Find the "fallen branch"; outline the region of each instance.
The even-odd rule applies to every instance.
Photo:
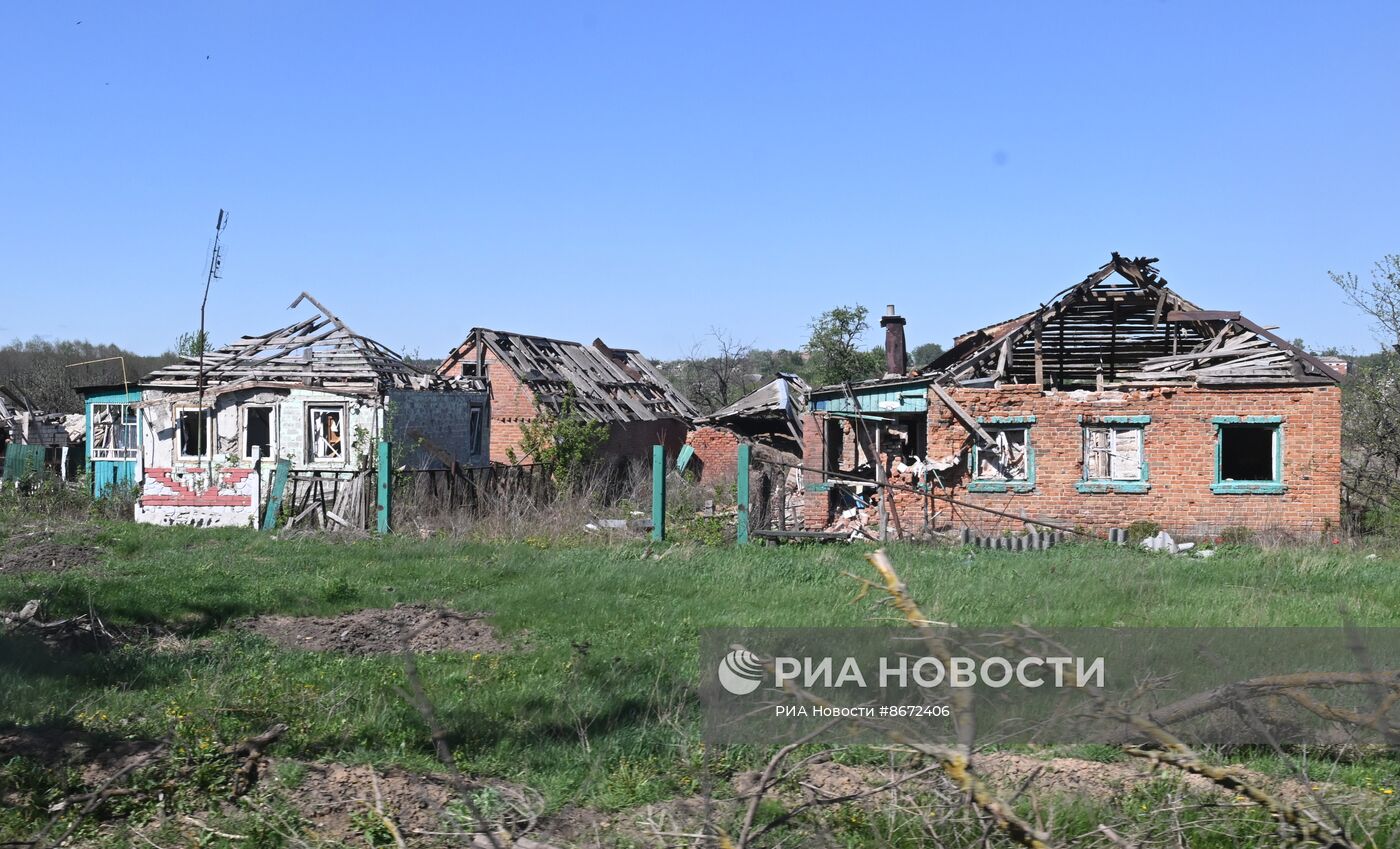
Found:
[[[1316,672],[1266,676],[1227,684],[1202,693],[1196,694],[1148,712],[1143,718],[1154,725],[1169,726],[1201,715],[1256,699],[1273,696],[1287,698],[1323,719],[1347,723],[1380,730],[1390,710],[1400,699],[1400,671],[1391,670],[1378,672]],[[1385,696],[1371,715],[1327,705],[1305,692],[1314,689],[1338,689],[1351,686],[1379,686],[1387,688]],[[1113,742],[1126,743],[1130,732],[1125,731]]]

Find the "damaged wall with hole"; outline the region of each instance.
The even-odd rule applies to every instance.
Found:
[[[1004,512],[1092,528],[1125,527],[1137,521],[1153,521],[1176,534],[1213,535],[1231,527],[1317,533],[1340,524],[1340,388],[1321,386],[1221,391],[1196,387],[1165,387],[1116,391],[1041,391],[1034,387],[949,390],[956,401],[998,435],[1014,429],[1024,440],[1023,450],[1014,453],[1019,465],[1001,474],[950,413],[935,411],[928,423],[928,456],[940,458],[947,468],[914,470],[903,456],[884,454],[890,482],[942,492],[959,500]],[[905,531],[971,527],[987,533],[1020,528],[1023,522],[897,491],[892,495]],[[866,523],[875,519],[876,487],[832,482],[825,498],[809,498],[803,525],[815,529],[827,528],[840,513],[856,506],[842,491],[858,493],[871,502]],[[821,442],[823,413],[811,413],[806,453],[818,457],[829,448]],[[1133,434],[1103,461],[1102,434]],[[842,464],[837,469],[856,472],[857,466]]]
[[[1097,530],[1151,521],[1174,533],[1207,537],[1233,527],[1316,535],[1340,524],[1341,396],[1339,371],[1234,311],[1201,310],[1169,289],[1150,259],[1129,260],[1114,254],[1110,261],[1036,311],[959,336],[950,350],[931,364],[878,380],[817,389],[803,426],[805,463],[822,468],[809,483],[803,526],[866,535],[880,514],[888,521],[891,536],[918,537],[966,527],[989,533],[1020,529],[1028,518]],[[883,507],[877,477],[914,491],[889,490]],[[903,342],[899,337],[887,353],[894,369]],[[901,331],[904,323],[890,308],[887,320]]]
[[[267,334],[251,337],[155,371],[139,381],[140,400],[128,405],[137,412],[139,498],[137,521],[165,524],[257,525],[259,504],[267,498],[277,460],[290,461],[285,504],[331,501],[343,510],[317,512],[344,526],[364,522],[368,473],[376,467],[376,446],[383,438],[397,444],[396,466],[414,470],[486,465],[490,424],[489,396],[483,381],[448,379],[422,371],[379,343],[355,333],[312,297],[303,292],[291,306],[310,300],[319,314]]]

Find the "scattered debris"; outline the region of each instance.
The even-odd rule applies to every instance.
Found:
[[[265,615],[242,622],[241,628],[265,637],[286,649],[343,653],[357,655],[395,654],[402,651],[406,641],[410,649],[417,653],[445,652],[497,653],[508,650],[509,646],[498,637],[493,627],[484,621],[485,612],[468,615],[445,609],[419,605],[401,604],[389,609],[366,609],[328,618]]]
[[[41,602],[32,598],[19,611],[11,613],[0,612],[0,635],[28,634],[36,637],[49,647],[66,651],[106,651],[117,645],[133,641],[131,637],[116,628],[109,626],[93,611],[69,618],[51,621],[40,620]]]
[[[1182,553],[1191,550],[1195,547],[1195,543],[1191,542],[1177,543],[1167,531],[1163,530],[1151,537],[1144,538],[1139,545],[1146,550],[1174,554]]]

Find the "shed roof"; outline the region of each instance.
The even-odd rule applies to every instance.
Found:
[[[796,439],[800,440],[802,430],[801,419],[807,409],[810,386],[796,374],[780,373],[777,378],[731,404],[696,420],[696,424],[713,424],[722,425],[768,421],[783,423]]]

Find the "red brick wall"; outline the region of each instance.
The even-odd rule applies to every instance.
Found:
[[[690,432],[686,442],[694,448],[695,456],[687,470],[696,470],[698,482],[711,485],[734,484],[737,476],[737,449],[740,442],[738,434],[729,429],[711,426],[701,426]]]
[[[949,392],[973,416],[1035,416],[1030,436],[1035,455],[1035,486],[1029,493],[968,493],[965,464],[942,475],[952,497],[1006,512],[1097,528],[1124,527],[1138,520],[1154,521],[1175,534],[1210,535],[1230,526],[1312,532],[1335,526],[1340,522],[1340,389],[1334,386],[1220,390],[1164,387],[1120,392],[1042,392],[1034,387],[1007,387],[985,390],[961,388]],[[1227,495],[1214,493],[1216,433],[1213,416],[1280,416],[1283,420],[1283,481],[1287,490],[1280,494]],[[1082,420],[1107,415],[1151,416],[1143,434],[1150,489],[1143,493],[1080,493],[1074,485],[1082,479]],[[969,436],[934,397],[930,401],[928,456],[938,457],[967,451]],[[1020,527],[1021,522],[967,509],[933,503],[951,523],[990,531]],[[907,530],[922,526],[922,500],[911,494],[895,496]],[[804,429],[806,456],[811,460],[821,456],[820,427],[810,413]],[[825,521],[826,499],[808,498],[806,525],[814,528]]]
[[[668,463],[672,463],[685,442],[688,428],[683,422],[671,419],[611,424],[609,438],[599,450],[600,456],[614,458],[643,460],[649,463],[653,446],[657,444],[663,444]]]

